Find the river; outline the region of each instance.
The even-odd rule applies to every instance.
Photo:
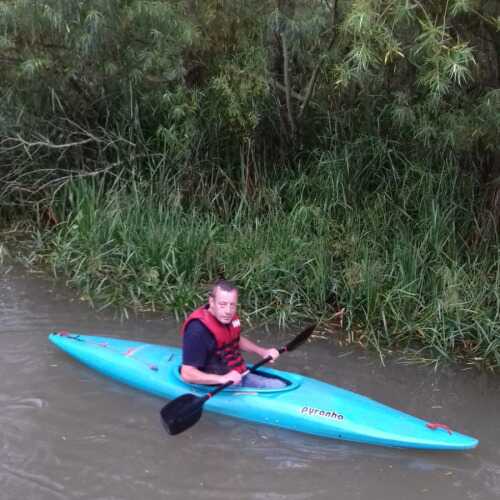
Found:
[[[165,402],[104,378],[71,359],[48,342],[47,333],[60,329],[162,343],[180,345],[177,321],[158,314],[147,314],[122,321],[115,310],[97,311],[81,300],[76,292],[47,277],[5,263],[0,266],[0,433],[1,439],[0,500],[90,499],[95,500],[217,499],[280,500],[367,499],[371,500],[454,499],[489,500],[500,496],[500,377],[445,366],[436,370],[422,366],[406,366],[394,360],[382,367],[377,356],[354,347],[339,347],[334,340],[319,338],[280,358],[278,368],[300,372],[355,391],[431,421],[440,421],[481,440],[478,449],[460,453],[439,453],[383,448],[323,439],[206,413],[195,427],[173,438],[165,433],[158,413]],[[293,333],[268,334],[260,330],[250,332],[251,338],[267,344],[287,342]]]

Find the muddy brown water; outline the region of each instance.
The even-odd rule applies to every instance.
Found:
[[[500,378],[454,368],[431,369],[427,367],[404,366],[394,361],[383,367],[375,355],[352,348],[341,348],[328,339],[316,338],[302,348],[281,357],[278,367],[299,372],[355,391],[428,420],[446,422],[454,428],[480,438],[478,449],[463,453],[438,453],[384,448],[328,440],[206,413],[195,427],[173,438],[167,435],[161,425],[159,411],[164,401],[106,379],[59,352],[47,339],[47,333],[59,329],[179,345],[178,325],[175,320],[152,314],[121,321],[115,311],[98,312],[79,299],[77,293],[48,278],[5,263],[0,266],[0,500],[91,499],[95,500],[220,499],[278,500],[349,499],[391,500],[410,499],[500,499]],[[282,344],[293,334],[269,334],[257,329],[248,335],[265,344]]]

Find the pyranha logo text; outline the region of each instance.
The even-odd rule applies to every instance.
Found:
[[[335,419],[340,421],[344,419],[344,416],[332,410],[331,411],[321,410],[321,409],[304,406],[300,411],[301,414],[306,414],[312,416],[318,416],[322,417]]]

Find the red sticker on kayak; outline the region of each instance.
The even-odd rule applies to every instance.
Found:
[[[316,408],[304,406],[300,411],[301,414],[305,414],[311,416],[317,416],[327,418],[329,418],[340,421],[344,419],[343,415],[332,410],[324,410]]]

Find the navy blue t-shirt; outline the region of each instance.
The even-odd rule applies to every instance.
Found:
[[[216,342],[214,337],[203,323],[198,320],[194,319],[188,323],[183,335],[183,364],[186,365],[192,366],[201,370],[206,366],[211,356],[216,351]]]

